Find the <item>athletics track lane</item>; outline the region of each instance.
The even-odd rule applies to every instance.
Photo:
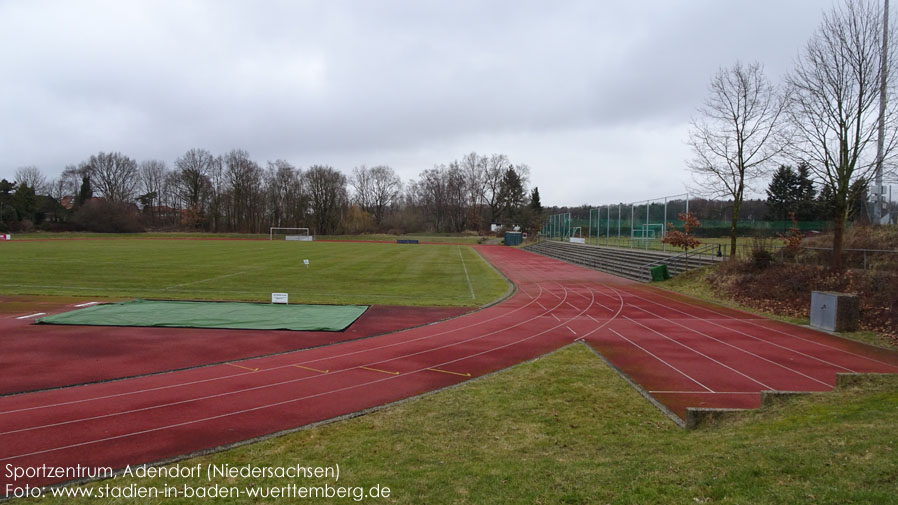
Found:
[[[403,307],[372,305],[348,328],[342,332],[310,331],[299,332],[276,330],[219,330],[196,328],[177,328],[35,325],[33,314],[52,314],[74,310],[85,303],[83,298],[6,296],[0,298],[0,371],[0,395],[62,387],[143,375],[292,351],[402,330],[461,315],[472,310],[466,307]]]
[[[757,407],[760,391],[771,388],[829,390],[838,371],[898,372],[898,355],[704,303],[516,249],[480,246],[478,250],[518,285],[518,292],[502,303],[453,320],[378,337],[292,353],[120,381],[0,398],[0,465],[31,466],[112,466],[157,461],[271,434],[380,405],[462,382],[541,355],[577,340],[584,340],[679,416],[687,406]],[[49,484],[48,479],[34,479],[29,484]]]

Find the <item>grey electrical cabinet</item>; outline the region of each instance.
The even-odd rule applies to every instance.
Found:
[[[859,312],[859,298],[853,294],[819,291],[812,291],[810,325],[816,328],[831,331],[854,331],[858,328]]]

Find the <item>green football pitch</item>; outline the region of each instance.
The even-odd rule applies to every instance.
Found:
[[[288,293],[290,303],[478,306],[499,298],[506,292],[508,285],[471,247],[452,245],[403,245],[399,244],[228,240],[182,240],[118,238],[87,240],[14,241],[0,244],[0,295],[65,295],[86,297],[269,301],[272,292]]]

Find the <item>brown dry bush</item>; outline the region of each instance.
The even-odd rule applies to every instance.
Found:
[[[837,274],[822,266],[779,262],[772,263],[765,268],[759,268],[753,261],[725,262],[707,278],[716,293],[756,309],[793,317],[809,318],[811,291],[833,291],[859,294],[861,304],[860,328],[888,335],[894,343],[898,345],[898,271],[848,270]]]

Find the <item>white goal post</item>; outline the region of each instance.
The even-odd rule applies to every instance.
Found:
[[[271,241],[277,234],[279,238],[283,235],[286,240],[311,241],[314,239],[310,234],[309,228],[285,227],[271,227],[269,235]]]

